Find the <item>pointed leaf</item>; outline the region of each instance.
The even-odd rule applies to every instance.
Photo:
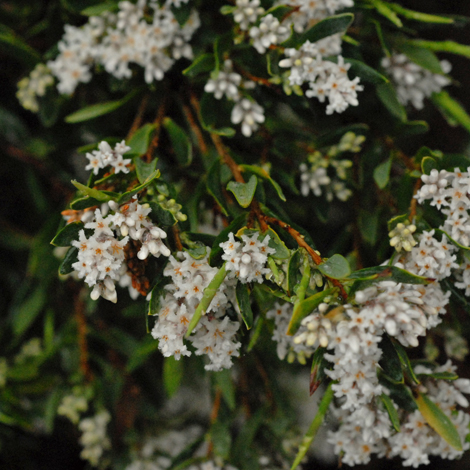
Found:
[[[230,410],[234,410],[236,406],[236,402],[235,389],[232,379],[230,370],[226,369],[215,373],[213,375],[215,379],[216,383],[220,389],[223,397]]]
[[[185,75],[191,78],[195,77],[201,73],[205,73],[209,72],[213,70],[215,66],[215,62],[214,55],[210,53],[206,53],[201,55],[195,59],[191,65],[183,71],[183,75]]]
[[[70,207],[72,210],[83,210],[92,207],[101,205],[101,201],[98,200],[94,198],[87,196],[86,197],[75,199],[75,200],[71,202]]]
[[[170,211],[166,210],[158,203],[154,202],[149,203],[151,210],[149,214],[150,219],[158,225],[162,227],[169,227],[174,225],[178,222]]]
[[[228,211],[224,196],[222,190],[220,175],[220,164],[219,160],[216,160],[209,170],[207,174],[207,178],[206,183],[208,192],[214,197],[224,215],[228,216]]]
[[[147,180],[156,170],[157,159],[152,160],[151,162],[147,163],[139,157],[134,157],[134,163],[136,168],[136,172],[138,179],[141,184],[144,184]]]
[[[409,43],[403,43],[399,45],[400,51],[406,55],[411,61],[415,63],[421,67],[430,71],[435,74],[444,74],[439,60],[435,54],[431,50],[422,48]]]
[[[470,117],[466,110],[454,99],[445,91],[442,91],[438,93],[433,93],[432,100],[437,107],[441,110],[445,117],[449,118],[455,122],[461,125],[470,132]]]
[[[396,13],[384,2],[380,0],[370,0],[371,5],[372,4],[379,14],[385,17],[399,28],[401,28],[403,25],[401,21],[398,17]]]
[[[245,284],[238,282],[236,286],[236,298],[240,313],[245,324],[248,330],[253,326],[253,313],[251,307],[250,296],[247,283]]]
[[[384,393],[380,396],[380,397],[389,416],[393,427],[397,432],[400,432],[400,423],[398,413],[390,397]]]
[[[455,21],[451,18],[424,13],[412,10],[405,8],[398,4],[385,2],[388,7],[400,15],[408,19],[422,22],[431,23],[449,24]]]
[[[349,71],[354,76],[358,76],[362,81],[374,84],[388,83],[389,79],[375,70],[375,69],[367,65],[363,62],[355,59],[350,59],[345,59],[345,63],[351,64]]]
[[[117,202],[119,204],[123,204],[133,198],[137,194],[151,184],[154,180],[160,176],[160,170],[156,170],[150,174],[143,183],[136,187],[131,190],[119,195]]]
[[[192,159],[192,145],[187,133],[169,117],[166,117],[163,121],[163,125],[167,132],[171,141],[173,150],[180,165],[187,166],[191,163]]]
[[[281,188],[277,182],[272,179],[268,172],[264,169],[260,167],[253,165],[247,165],[243,164],[239,166],[242,171],[249,171],[264,179],[267,179],[273,187],[282,201],[286,201],[286,199]]]
[[[411,380],[417,385],[421,383],[414,371],[407,353],[404,347],[397,341],[393,341],[393,345],[397,353],[403,368],[406,372]]]
[[[416,403],[420,412],[428,424],[432,428],[450,445],[458,451],[462,451],[462,443],[458,432],[454,425],[447,415],[426,395],[419,392],[416,399]]]
[[[390,157],[384,162],[379,165],[374,169],[373,176],[375,181],[377,185],[380,189],[384,189],[387,185],[389,180],[392,163],[392,158]]]
[[[387,377],[395,383],[404,383],[404,378],[400,359],[396,350],[393,343],[388,335],[384,334],[380,343],[379,342],[379,346],[382,352],[382,356],[378,364],[382,367],[383,372],[387,375]]]
[[[421,165],[422,173],[426,175],[429,175],[433,169],[439,169],[438,163],[437,162],[434,158],[430,157],[424,157],[421,162]]]
[[[257,179],[255,175],[252,175],[247,183],[241,183],[233,181],[230,181],[227,186],[227,190],[231,191],[234,195],[238,203],[244,208],[248,207],[251,203],[253,199],[257,184]]]
[[[163,370],[163,382],[165,390],[167,394],[170,398],[177,392],[181,384],[184,372],[184,361],[180,360],[176,360],[174,356],[170,356],[168,357],[164,357]]]
[[[59,274],[61,275],[65,275],[70,273],[74,270],[72,266],[72,264],[73,264],[78,261],[78,248],[74,246],[73,246],[71,247],[70,247],[65,256],[59,268]]]
[[[300,44],[304,44],[307,40],[313,43],[331,35],[345,32],[353,22],[355,16],[351,13],[344,13],[337,15],[328,17],[325,19],[320,21],[300,36]]]
[[[328,364],[328,362],[324,357],[325,352],[326,354],[327,349],[323,347],[318,347],[315,351],[312,362],[310,377],[310,396],[313,395],[327,375],[324,371]]]
[[[119,197],[120,195],[117,193],[106,192],[91,188],[82,184],[75,180],[71,180],[72,184],[80,191],[85,195],[87,195],[93,198],[98,201],[102,202],[106,202]]]
[[[385,83],[377,86],[376,91],[377,95],[381,101],[392,115],[399,119],[401,121],[406,121],[407,117],[405,109],[399,101],[395,90],[390,83]]]
[[[136,131],[129,140],[126,144],[132,149],[127,153],[131,154],[135,154],[139,156],[145,154],[147,151],[154,131],[157,125],[153,124],[147,123]]]
[[[423,47],[429,49],[433,51],[442,52],[446,52],[461,55],[465,57],[470,58],[470,46],[457,43],[449,40],[445,41],[438,41],[416,40],[412,40],[411,43],[419,47]]]
[[[287,281],[287,289],[289,294],[293,295],[294,291],[294,287],[297,286],[301,279],[302,275],[300,269],[302,258],[302,251],[303,250],[299,249],[294,252],[289,260],[288,266]]]
[[[348,261],[342,256],[338,254],[334,254],[334,255],[324,262],[317,267],[320,272],[330,278],[335,279],[340,279],[350,276],[351,270]]]
[[[84,224],[80,221],[77,222],[73,222],[68,224],[59,231],[50,243],[56,246],[60,246],[64,247],[71,246],[73,241],[79,240],[79,234],[80,230],[84,229]]]

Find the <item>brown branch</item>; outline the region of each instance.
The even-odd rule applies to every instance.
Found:
[[[204,139],[201,129],[193,115],[189,106],[183,104],[182,107],[187,121],[197,140],[199,149],[203,154],[207,154],[208,150],[207,146]]]
[[[146,94],[142,99],[130,129],[127,135],[126,140],[127,141],[131,138],[134,133],[138,130],[142,123],[143,117],[144,114],[147,107],[150,96],[149,94]]]
[[[217,419],[220,409],[222,393],[220,387],[217,386],[216,392],[210,417],[210,422],[212,426],[217,420]],[[207,457],[211,457],[213,453],[213,441],[212,438],[209,442],[207,450]]]
[[[90,367],[88,359],[88,345],[86,336],[87,334],[87,325],[85,313],[85,306],[83,301],[81,298],[81,291],[77,291],[74,296],[74,301],[75,317],[77,324],[77,328],[79,351],[80,357],[79,361],[80,365],[80,369],[87,383],[91,382],[93,379],[93,374]]]
[[[161,125],[166,114],[167,102],[168,102],[167,95],[164,96],[157,112],[157,115],[154,121],[155,129],[153,138],[145,155],[142,157],[145,162],[150,163],[153,158],[153,154],[155,150],[159,144]]]
[[[410,213],[409,217],[411,222],[413,222],[413,220],[416,216],[417,209],[417,205],[418,201],[417,200],[414,196],[416,195],[422,184],[422,179],[418,178],[416,182],[413,190],[413,194],[410,205],[409,212]]]
[[[176,247],[178,251],[183,251],[183,246],[180,237],[180,231],[177,225],[177,224],[172,227],[172,230],[175,241]]]
[[[277,225],[287,231],[296,241],[299,246],[306,249],[309,254],[316,265],[319,265],[323,263],[323,261],[319,254],[304,241],[304,236],[294,229],[288,224],[276,218],[264,215],[263,217],[268,224]],[[347,295],[345,290],[342,284],[338,280],[330,278],[326,276],[331,282],[334,286],[339,288],[341,297],[345,300],[347,299]]]

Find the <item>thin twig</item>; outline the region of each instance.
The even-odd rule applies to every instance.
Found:
[[[85,313],[84,311],[85,307],[83,300],[81,298],[81,292],[77,291],[74,296],[74,300],[75,318],[77,323],[78,343],[79,347],[80,369],[87,383],[91,382],[93,379],[93,374],[90,367],[88,359],[88,345],[86,336],[87,334],[87,323]]]
[[[146,94],[142,99],[130,129],[127,135],[126,140],[127,141],[131,138],[134,133],[138,130],[142,123],[143,117],[144,114],[147,107],[150,96],[149,94]]]
[[[195,135],[197,140],[199,148],[202,154],[207,154],[208,150],[207,145],[205,142],[201,129],[193,115],[189,106],[183,104],[182,107],[187,121],[191,129]]]

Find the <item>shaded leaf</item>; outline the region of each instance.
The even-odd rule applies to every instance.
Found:
[[[156,127],[156,124],[147,123],[136,131],[129,140],[126,144],[132,149],[127,153],[132,154],[136,154],[139,156],[144,154],[147,152],[151,139],[153,133]],[[153,160],[150,164],[157,161]]]
[[[235,389],[232,379],[230,370],[224,368],[224,370],[217,372],[213,374],[216,383],[220,389],[223,397],[230,410],[234,410],[236,406]]]
[[[239,308],[241,316],[248,330],[253,326],[253,313],[251,307],[250,296],[247,283],[245,284],[238,282],[236,286],[236,296],[237,304]]]
[[[167,132],[171,141],[173,150],[180,165],[185,166],[189,165],[192,160],[192,145],[190,140],[186,132],[170,118],[166,117],[163,121],[163,125]]]
[[[219,160],[216,160],[208,171],[206,183],[208,192],[214,197],[224,215],[228,216],[228,211],[222,189],[220,175],[220,164]]]
[[[70,247],[60,265],[59,270],[59,274],[64,275],[71,273],[74,269],[73,270],[72,264],[73,264],[78,261],[78,248],[73,246],[74,247]]]
[[[442,91],[438,93],[433,93],[431,98],[434,103],[441,111],[447,119],[450,124],[457,123],[463,126],[466,130],[470,132],[470,116],[462,106],[445,91]]]
[[[160,176],[160,170],[156,170],[150,174],[143,183],[137,186],[131,190],[124,193],[118,195],[117,202],[119,204],[123,204],[133,198],[137,194],[151,184],[154,180]]]
[[[392,158],[390,157],[384,162],[379,165],[374,169],[373,176],[375,181],[377,185],[380,189],[384,189],[387,185],[389,180],[392,163]]]
[[[328,260],[317,266],[318,270],[323,274],[333,279],[340,279],[350,276],[351,270],[348,262],[343,256],[338,254],[334,254],[333,256],[328,259]]]
[[[257,179],[255,175],[252,175],[247,183],[241,183],[234,181],[230,181],[227,186],[227,190],[231,191],[234,195],[238,203],[244,208],[248,207],[251,203],[253,199],[255,192],[257,184]]]
[[[392,424],[393,428],[398,432],[400,432],[400,423],[398,413],[394,406],[392,401],[390,397],[384,393],[380,396],[380,397],[388,414]]]
[[[183,71],[183,75],[185,75],[191,78],[195,77],[201,73],[205,73],[209,72],[213,70],[215,66],[215,62],[214,55],[210,53],[206,53],[201,55],[195,59],[191,65]]]
[[[397,352],[390,338],[387,334],[383,334],[381,342],[380,341],[379,346],[382,351],[382,355],[379,364],[382,368],[383,372],[387,375],[387,377],[395,383],[404,383],[404,378],[402,370],[401,362]]]
[[[393,86],[389,83],[377,85],[376,91],[377,95],[381,101],[392,115],[401,121],[406,121],[407,117],[405,109],[399,101],[395,90]]]
[[[239,166],[242,171],[249,171],[262,178],[268,180],[282,201],[286,201],[286,199],[282,190],[282,189],[276,181],[274,181],[266,170],[260,167],[253,165],[247,165],[243,164]]]
[[[59,231],[56,235],[51,242],[54,246],[60,246],[64,247],[71,246],[73,241],[79,240],[79,234],[80,230],[84,229],[84,223],[79,221],[80,222],[73,222],[68,224]]]
[[[180,386],[183,377],[184,369],[184,361],[180,360],[176,360],[174,356],[170,356],[168,357],[164,357],[163,361],[163,382],[165,390],[167,394],[170,398],[177,392]]]

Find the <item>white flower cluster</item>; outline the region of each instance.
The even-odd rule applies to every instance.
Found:
[[[56,58],[46,64],[58,81],[58,91],[63,94],[72,94],[79,83],[88,83],[92,77],[92,69],[95,64],[102,65],[108,73],[119,79],[132,77],[131,65],[136,64],[144,68],[144,76],[147,83],[162,79],[164,75],[172,66],[175,60],[185,57],[191,59],[193,55],[191,47],[188,42],[200,24],[198,13],[194,10],[184,26],[179,25],[168,5],[160,7],[156,1],[139,0],[136,4],[126,1],[120,1],[117,15],[106,11],[99,16],[90,17],[88,22],[80,27],[65,25],[65,33],[58,45],[60,53]]]
[[[447,327],[444,331],[444,348],[446,353],[448,357],[456,359],[460,361],[464,361],[469,352],[468,341],[455,330]]]
[[[72,423],[77,424],[80,418],[80,414],[87,411],[88,407],[88,403],[86,398],[82,395],[73,393],[73,394],[64,396],[57,410],[57,414],[67,417]]]
[[[111,449],[111,442],[107,435],[106,428],[111,419],[111,416],[107,410],[102,410],[93,417],[82,419],[79,423],[78,427],[82,434],[79,441],[83,448],[80,454],[81,459],[88,460],[92,466],[98,466],[105,451]]]
[[[229,272],[228,277],[236,277],[241,283],[247,283],[255,281],[259,283],[263,283],[263,275],[270,273],[270,269],[264,267],[267,261],[268,255],[276,251],[268,246],[270,238],[267,234],[262,241],[258,238],[260,234],[256,233],[250,236],[242,235],[241,237],[243,244],[234,239],[234,234],[230,232],[228,241],[220,244],[224,251],[222,259],[226,261],[226,270]]]
[[[324,55],[336,55],[341,52],[341,38],[337,34],[313,43],[306,41],[299,49],[289,48],[284,51],[287,58],[279,61],[279,67],[290,68],[289,81],[292,86],[300,86],[307,82],[309,89],[305,93],[308,98],[315,97],[321,102],[328,98],[328,104],[326,108],[326,114],[341,113],[349,107],[358,105],[357,92],[362,90],[363,86],[359,84],[359,76],[350,81],[347,74],[350,64],[345,64],[343,57],[339,55],[336,63],[323,59]]]
[[[293,306],[289,302],[282,305],[276,302],[273,307],[266,314],[266,319],[274,319],[274,327],[272,339],[273,341],[277,342],[277,356],[282,360],[287,356],[288,362],[292,362],[296,359],[302,364],[306,364],[306,358],[310,357],[314,349],[309,345],[305,346],[304,344],[294,342],[294,336],[290,336],[286,334],[293,312]]]
[[[169,292],[160,299],[160,308],[157,321],[152,331],[152,336],[159,341],[159,348],[165,357],[174,356],[178,361],[182,355],[190,356],[191,354],[183,340],[190,322],[206,288],[214,277],[218,270],[208,265],[208,256],[196,261],[187,252],[178,252],[178,260],[172,257],[168,258],[170,262],[164,271],[164,275],[172,278],[172,283],[164,287]],[[228,316],[224,317],[226,308],[229,302],[225,292],[227,284],[223,282],[210,304],[205,315],[201,318],[192,335],[188,339],[196,349],[196,355],[206,354],[211,362],[204,367],[208,370],[219,370],[232,367],[231,356],[238,356],[241,343],[236,342],[235,336],[241,323],[230,320]]]
[[[18,90],[16,95],[21,105],[26,109],[36,113],[39,111],[39,104],[37,98],[45,95],[47,86],[53,85],[54,80],[50,70],[43,64],[38,64],[33,70],[28,77],[23,78],[18,84]]]
[[[288,25],[292,24],[296,33],[302,33],[314,25],[319,21],[324,19],[332,15],[337,11],[345,8],[354,6],[354,0],[293,0],[288,3],[294,7],[298,7],[298,9],[288,16],[283,23]],[[276,3],[282,4],[280,1]]]
[[[300,171],[301,191],[302,195],[307,196],[311,190],[316,197],[321,196],[324,191],[327,200],[332,201],[335,195],[340,201],[346,201],[352,195],[352,191],[346,187],[345,180],[347,176],[346,170],[352,166],[352,161],[345,159],[339,160],[334,157],[344,152],[357,152],[361,150],[361,145],[364,141],[365,137],[361,135],[357,136],[352,132],[347,132],[341,139],[339,144],[331,147],[327,151],[325,155],[317,150],[308,156],[308,161],[310,165],[303,163],[299,166]],[[328,168],[332,168],[335,173],[334,177],[328,176]]]
[[[280,24],[279,20],[271,14],[269,14],[261,18],[259,26],[250,27],[249,34],[253,41],[253,46],[260,54],[264,54],[271,45],[277,45],[289,38],[290,32],[289,28]]]
[[[413,238],[413,234],[416,230],[416,226],[414,224],[410,224],[406,225],[402,223],[398,223],[389,233],[390,241],[390,245],[395,248],[396,252],[400,252],[402,248],[406,251],[411,251],[412,247],[416,246],[417,241]]]
[[[430,204],[440,210],[447,217],[441,229],[445,231],[455,240],[461,244],[466,246],[470,246],[470,219],[468,211],[470,207],[469,189],[470,175],[469,171],[463,172],[456,167],[452,173],[445,170],[439,171],[435,169],[431,170],[430,175],[422,175],[421,178],[424,184],[420,189],[415,196],[421,205],[425,200],[431,199]]]
[[[233,11],[234,21],[239,24],[241,30],[248,30],[251,25],[257,22],[259,16],[264,13],[264,8],[260,6],[260,0],[236,0],[236,6]]]
[[[443,87],[448,85],[452,82],[444,75],[435,74],[411,61],[403,54],[394,54],[390,57],[386,57],[382,59],[382,66],[392,78],[395,84],[399,101],[404,105],[410,103],[418,110],[423,108],[423,103],[425,98],[431,96],[432,93],[441,91]],[[445,60],[440,62],[443,72],[448,74],[451,70],[451,64]]]
[[[170,251],[163,243],[162,239],[166,238],[166,233],[153,223],[148,217],[151,210],[147,205],[140,205],[135,197],[131,202],[119,206],[115,201],[109,201],[109,207],[115,212],[104,217],[100,209],[96,209],[93,220],[85,224],[85,229],[94,229],[94,234],[87,238],[84,230],[79,230],[79,241],[73,241],[72,245],[78,248],[78,261],[72,265],[79,278],[85,278],[85,282],[92,288],[91,298],[96,301],[100,296],[113,302],[118,301],[114,282],[118,281],[124,285],[129,285],[124,249],[130,238],[142,244],[137,255],[140,260],[146,259],[150,253],[154,256],[170,256]]]
[[[123,141],[115,145],[114,149],[105,141],[100,142],[97,150],[92,151],[92,153],[86,153],[86,157],[89,161],[89,164],[84,168],[87,170],[93,170],[94,175],[97,175],[100,169],[110,166],[114,168],[116,174],[120,172],[129,173],[129,168],[126,166],[131,163],[131,159],[124,159],[122,155],[131,150],[131,147],[127,146],[124,140]]]
[[[263,108],[251,98],[245,97],[241,92],[242,89],[251,89],[255,87],[255,83],[251,81],[242,79],[241,75],[233,71],[233,65],[231,60],[225,60],[223,69],[217,73],[214,71],[205,86],[204,90],[208,93],[213,93],[216,99],[221,99],[224,95],[227,99],[236,102],[231,114],[231,122],[234,124],[241,124],[242,134],[249,138],[258,128],[265,120]]]

